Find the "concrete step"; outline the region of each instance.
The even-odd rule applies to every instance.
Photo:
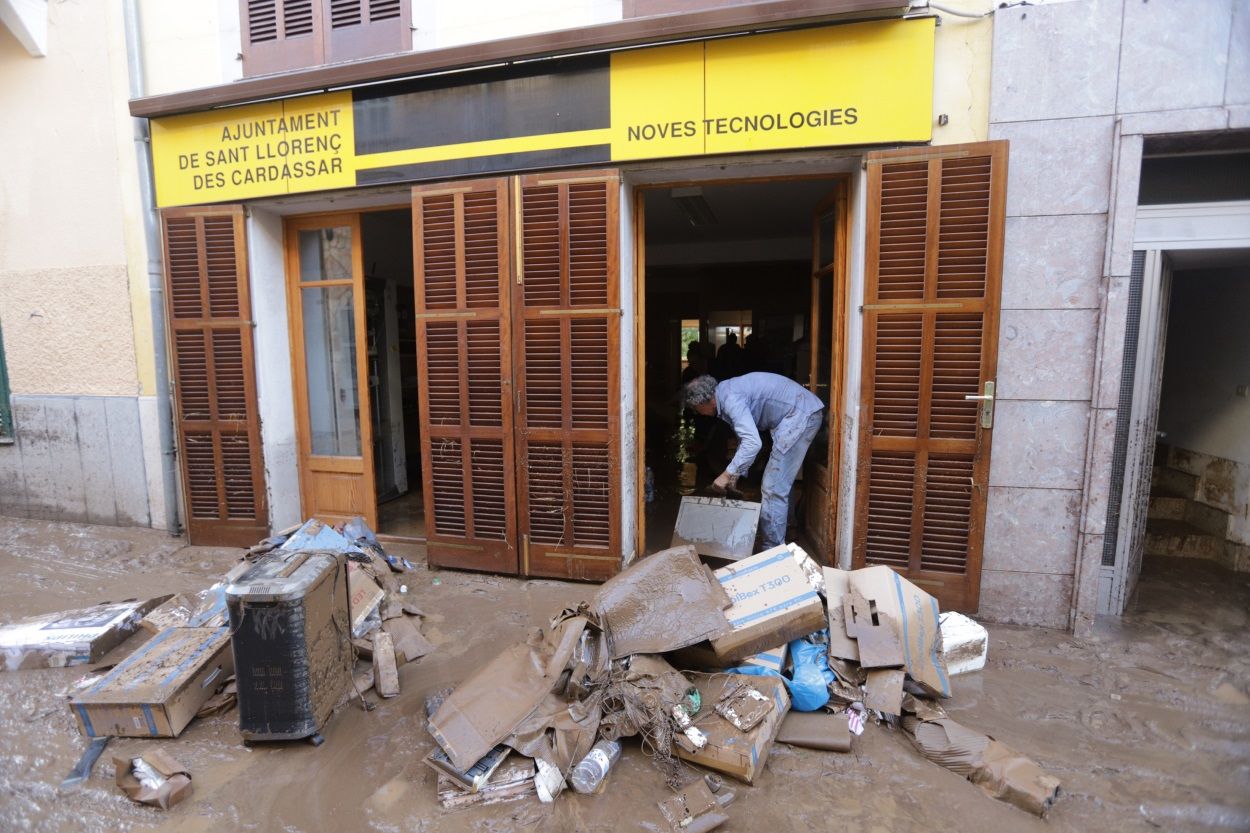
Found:
[[[1190,501],[1182,497],[1156,496],[1152,494],[1149,503],[1147,520],[1170,520],[1181,521],[1185,520],[1185,513]]]
[[[1148,510],[1148,520],[1160,520],[1183,521],[1203,532],[1222,538],[1226,537],[1229,523],[1229,513],[1203,503],[1180,497],[1151,495]]]
[[[1176,497],[1192,499],[1196,496],[1198,480],[1197,476],[1176,469],[1156,467],[1152,470],[1151,491],[1152,496]]]
[[[1216,536],[1183,520],[1156,519],[1148,520],[1145,547],[1145,553],[1153,555],[1209,559],[1221,562],[1225,560],[1225,542],[1222,536]]]
[[[1229,526],[1229,513],[1218,508],[1196,501],[1189,501],[1185,509],[1184,520],[1195,527],[1222,539],[1227,537]]]

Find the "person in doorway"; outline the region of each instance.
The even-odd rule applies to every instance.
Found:
[[[773,446],[763,477],[761,519],[763,547],[767,549],[784,543],[791,490],[807,451],[822,424],[823,402],[807,389],[786,377],[766,372],[754,372],[718,383],[712,376],[699,376],[684,387],[684,402],[697,413],[707,416],[716,415],[732,426],[739,439],[739,447],[725,471],[716,478],[713,485],[721,492],[731,488],[750,468],[762,446],[760,432],[769,431]]]
[[[698,341],[689,342],[687,350],[687,366],[682,370],[681,382],[683,386],[690,381],[708,372],[708,363],[704,353],[704,348],[702,343]]]
[[[726,343],[722,345],[716,355],[717,365],[720,371],[720,378],[725,379],[741,375],[742,371],[742,349],[738,343],[737,333],[729,332],[726,337]]]
[[[744,373],[767,371],[769,362],[768,347],[758,333],[753,332],[746,337],[743,349],[742,369]]]

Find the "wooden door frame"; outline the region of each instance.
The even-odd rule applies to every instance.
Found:
[[[312,457],[308,401],[308,387],[298,264],[299,260],[297,236],[299,230],[324,228],[331,225],[348,225],[353,233],[352,279],[317,282],[324,286],[351,286],[353,290],[354,322],[358,349],[361,338],[366,338],[364,291],[363,244],[360,219],[364,211],[355,210],[344,212],[329,212],[283,217],[284,278],[287,297],[297,449],[297,466],[299,474],[301,517],[312,517],[308,503],[308,469],[304,460]],[[376,526],[377,505],[372,446],[371,413],[367,395],[361,397],[359,388],[363,384],[367,389],[368,369],[367,350],[356,349],[356,359],[362,474],[367,480],[366,494],[371,498],[364,514],[371,526]],[[327,460],[330,467],[340,467],[345,474],[355,467],[354,458],[316,455]]]
[[[828,444],[826,464],[829,501],[826,520],[830,538],[825,542],[830,550],[829,566],[837,566],[836,552],[838,507],[841,478],[841,413],[846,363],[848,356],[846,317],[848,293],[850,214],[849,205],[850,175],[842,175],[836,180],[831,194],[813,210],[813,240],[818,239],[821,213],[832,208],[835,212],[834,243],[834,257],[831,274],[833,307],[830,320],[831,356],[827,434]],[[818,262],[819,254],[814,252],[812,267],[812,329],[810,371],[814,388],[818,365],[820,331],[816,314],[819,309],[819,283],[825,270]],[[841,354],[835,349],[842,346]]]
[[[1250,248],[1250,237],[1243,232],[1250,217],[1250,200],[1214,203],[1179,203],[1135,207],[1134,240],[1129,252],[1143,252],[1143,287],[1138,324],[1149,323],[1147,309],[1162,303],[1163,272],[1170,252]],[[1159,400],[1147,398],[1142,380],[1145,372],[1159,357],[1166,335],[1141,325],[1137,345],[1136,374],[1130,413],[1116,417],[1125,420],[1130,427],[1123,440],[1116,442],[1116,453],[1122,453],[1127,463],[1119,497],[1119,522],[1114,531],[1107,528],[1108,541],[1114,535],[1114,562],[1104,567],[1099,556],[1083,560],[1080,570],[1097,570],[1099,590],[1090,610],[1082,610],[1073,602],[1074,616],[1100,614],[1122,615],[1137,576],[1128,574],[1134,552],[1139,551],[1143,540],[1136,536],[1130,520],[1134,495],[1148,487],[1150,471],[1135,471],[1130,462],[1141,457],[1141,445],[1148,438],[1130,428],[1153,416],[1157,418]],[[1092,511],[1088,473],[1084,498],[1087,513]],[[1123,344],[1122,333],[1116,336]]]
[[[829,431],[828,465],[830,502],[827,509],[830,534],[831,566],[836,566],[836,526],[838,514],[836,509],[842,476],[840,465],[842,460],[840,431],[846,363],[850,356],[850,347],[847,343],[846,313],[849,303],[849,250],[851,219],[850,192],[853,173],[838,172],[810,175],[790,175],[720,177],[694,180],[678,178],[670,181],[631,184],[622,170],[622,187],[632,189],[634,204],[633,218],[635,333],[634,367],[637,463],[636,468],[636,519],[638,558],[646,553],[646,498],[645,494],[646,410],[645,380],[646,364],[646,335],[645,331],[646,283],[645,192],[687,186],[724,185],[800,181],[828,180],[837,192],[836,200],[840,203],[835,228],[834,284],[831,335],[835,349],[831,370],[829,407],[833,416]],[[812,314],[818,304],[813,297]]]

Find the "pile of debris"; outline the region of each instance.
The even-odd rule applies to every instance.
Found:
[[[762,770],[774,741],[844,753],[869,721],[902,728],[926,757],[967,777],[992,795],[1041,816],[1056,796],[1059,782],[1005,745],[950,720],[939,702],[951,694],[942,631],[962,629],[958,644],[948,646],[969,669],[984,661],[985,631],[963,616],[943,624],[935,600],[885,566],[849,571],[818,567],[798,546],[789,543],[712,571],[691,546],[680,546],[643,558],[600,587],[588,602],[556,613],[546,628],[509,647],[450,692],[441,692],[427,701],[428,728],[438,747],[426,761],[440,773],[439,798],[446,808],[534,795],[549,803],[568,785],[578,792],[600,791],[625,738],[636,737],[678,795],[659,804],[661,815],[677,829],[710,830],[724,821],[728,795],[714,793],[715,779],[691,778],[682,767],[686,761],[751,784]],[[508,766],[512,751],[526,761]]]
[[[90,665],[91,673],[72,687],[69,706],[81,733],[90,740],[88,749],[63,786],[72,788],[85,780],[110,737],[174,738],[194,719],[239,708],[240,731],[245,742],[306,737],[319,744],[321,730],[335,709],[354,696],[365,704],[364,693],[372,687],[383,698],[400,694],[398,668],[434,650],[418,626],[422,613],[409,598],[404,576],[414,565],[385,551],[363,520],[356,518],[336,528],[312,519],[255,545],[220,581],[198,592],[118,603],[31,618],[0,628],[0,650],[6,670]],[[190,775],[157,747],[136,758],[116,761],[118,786],[137,801],[166,808],[190,795]],[[121,654],[136,634],[148,638],[115,663],[110,652]]]
[[[503,650],[456,687],[426,697],[427,726],[436,746],[424,761],[437,772],[438,801],[448,809],[527,798],[553,803],[567,786],[580,793],[601,792],[626,740],[636,738],[675,793],[659,803],[658,814],[674,832],[711,830],[724,822],[734,791],[723,788],[722,775],[751,785],[762,772],[774,742],[845,754],[869,723],[895,727],[927,758],[968,778],[995,797],[1041,816],[1057,796],[1059,782],[1009,747],[950,719],[940,703],[951,695],[950,676],[985,664],[986,630],[960,614],[940,614],[936,600],[885,566],[846,571],[818,566],[798,545],[786,544],[712,570],[692,545],[684,544],[640,559],[596,590],[586,602],[556,612],[546,626]],[[90,746],[66,785],[84,781],[109,737],[177,737],[195,717],[237,708],[243,742],[304,738],[316,742],[335,709],[354,697],[367,709],[366,689],[386,699],[400,694],[398,667],[430,652],[404,579],[413,564],[387,553],[362,520],[334,527],[312,520],[255,545],[218,583],[197,593],[109,605],[43,617],[0,628],[0,649],[8,669],[96,663],[71,694],[70,709]],[[191,776],[177,761],[157,749],[115,761],[117,785],[136,801],[167,808],[191,794]],[[141,630],[148,639],[115,664],[104,656]],[[689,763],[712,772],[694,776]]]
[[[398,668],[431,652],[433,647],[420,632],[419,619],[423,614],[409,596],[409,589],[401,577],[414,568],[408,560],[386,552],[362,518],[355,518],[336,528],[311,519],[291,533],[267,539],[249,550],[248,559],[252,561],[266,557],[286,570],[291,570],[292,555],[321,553],[345,557],[347,614],[350,620],[350,651],[344,650],[340,639],[335,641],[343,661],[352,664],[351,693],[361,696],[372,687],[384,699],[400,694]],[[242,621],[247,600],[257,584],[265,585],[268,576],[260,575],[245,589],[240,585],[234,595],[241,602],[237,620]],[[246,581],[246,572],[238,577]]]

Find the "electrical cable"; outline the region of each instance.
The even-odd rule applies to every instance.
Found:
[[[1011,2],[1002,2],[989,11],[977,13],[955,9],[938,3],[926,2],[922,5],[910,8],[912,12],[925,9],[931,9],[944,14],[967,19],[981,19],[992,16],[995,12],[1019,6],[1025,6],[1036,5],[1030,0],[1015,0]]]
[[[972,19],[981,19],[989,16],[993,14],[994,10],[980,13],[974,13],[958,10],[935,3],[930,2],[926,2],[923,8],[930,8],[942,13],[958,17]]]

